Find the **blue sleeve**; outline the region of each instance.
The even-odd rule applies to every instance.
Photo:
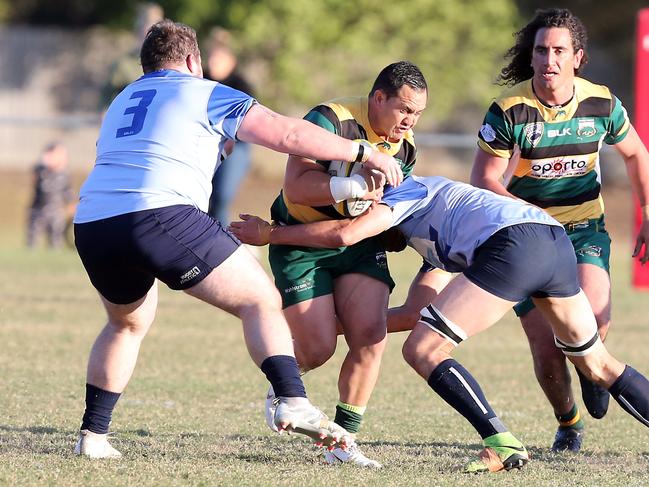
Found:
[[[421,206],[422,202],[428,195],[428,188],[412,177],[408,177],[399,187],[386,186],[381,202],[392,209],[393,217],[393,224],[397,225],[407,220]]]
[[[244,93],[219,83],[215,86],[210,95],[207,106],[207,113],[208,119],[212,127],[217,133],[230,139],[236,140],[236,134],[246,114],[250,108],[257,100]]]

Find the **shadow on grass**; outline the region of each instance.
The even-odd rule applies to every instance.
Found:
[[[199,460],[230,461],[257,464],[305,464],[319,464],[322,450],[314,447],[307,439],[297,435],[280,437],[274,434],[262,435],[231,435],[223,436],[216,433],[196,431],[157,433],[144,429],[120,430],[115,437],[117,447],[128,457],[163,457],[169,460],[177,457],[186,460],[194,456]],[[396,466],[431,458],[446,458],[455,464],[454,458],[460,463],[475,457],[482,448],[482,444],[438,441],[420,442],[375,440],[361,443],[369,456],[377,456],[386,459],[392,456],[398,457]],[[79,430],[44,426],[22,426],[0,425],[0,455],[22,451],[45,455],[72,455],[72,449]],[[613,450],[572,454],[558,454],[550,452],[548,448],[528,447],[532,463],[540,462],[565,469],[580,463],[599,464],[610,464],[627,459],[629,452]],[[649,452],[637,452],[642,461],[649,461]]]
[[[15,433],[28,433],[41,435],[54,434],[61,434],[62,432],[60,429],[52,427],[41,426],[25,427],[18,427],[7,425],[0,425],[0,431],[10,432]]]

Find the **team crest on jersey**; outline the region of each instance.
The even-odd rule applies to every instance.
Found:
[[[523,130],[526,138],[532,147],[536,147],[541,139],[543,135],[544,131],[544,124],[541,122],[535,122],[526,124]]]
[[[494,141],[496,137],[496,133],[492,126],[490,124],[486,123],[481,126],[480,130],[480,134],[485,142],[490,142]]]
[[[578,124],[577,135],[580,137],[590,137],[594,136],[597,132],[595,125],[595,119],[579,119]]]

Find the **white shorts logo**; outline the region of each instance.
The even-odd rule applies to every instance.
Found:
[[[192,268],[180,277],[180,284],[183,284],[194,278],[200,274],[201,273],[200,269],[196,266]]]
[[[299,293],[305,291],[311,290],[311,289],[315,288],[315,282],[311,279],[308,278],[301,281],[294,285],[284,289],[284,294]]]

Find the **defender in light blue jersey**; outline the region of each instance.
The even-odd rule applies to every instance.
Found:
[[[125,88],[108,107],[98,138],[96,164],[82,188],[75,220],[75,244],[91,281],[100,294],[108,315],[108,322],[96,340],[89,358],[86,391],[86,408],[75,453],[95,458],[121,457],[106,439],[112,412],[135,367],[140,344],[152,324],[157,306],[157,280],[231,313],[242,319],[246,344],[253,361],[262,369],[280,400],[273,419],[279,430],[289,429],[309,436],[327,447],[339,442],[344,446],[350,436],[308,402],[294,354],[290,332],[282,313],[278,292],[260,265],[220,223],[206,214],[213,176],[227,143],[238,140],[259,144],[274,150],[321,160],[356,160],[384,173],[388,181],[398,185],[403,178],[397,160],[356,142],[341,138],[306,121],[277,115],[243,93],[202,78],[201,58],[194,30],[184,25],[166,20],[152,26],[143,43],[140,56],[144,75]]]
[[[231,224],[234,234],[247,243],[262,245],[268,243],[329,248],[349,245],[394,227],[415,250],[430,264],[459,274],[421,312],[420,318],[403,346],[403,357],[427,382],[431,388],[470,422],[481,436],[485,447],[478,460],[467,465],[467,472],[496,471],[522,467],[529,459],[526,449],[507,429],[488,403],[479,385],[470,373],[451,357],[452,350],[469,337],[492,326],[518,301],[530,297],[553,325],[556,346],[590,379],[606,388],[624,409],[643,424],[649,427],[649,381],[634,369],[619,362],[609,354],[599,337],[593,312],[578,282],[574,250],[562,226],[545,212],[529,204],[441,177],[411,177],[399,187],[386,191],[380,204],[365,214],[352,220],[325,221],[301,225],[273,226],[256,217],[245,215],[244,221]]]

